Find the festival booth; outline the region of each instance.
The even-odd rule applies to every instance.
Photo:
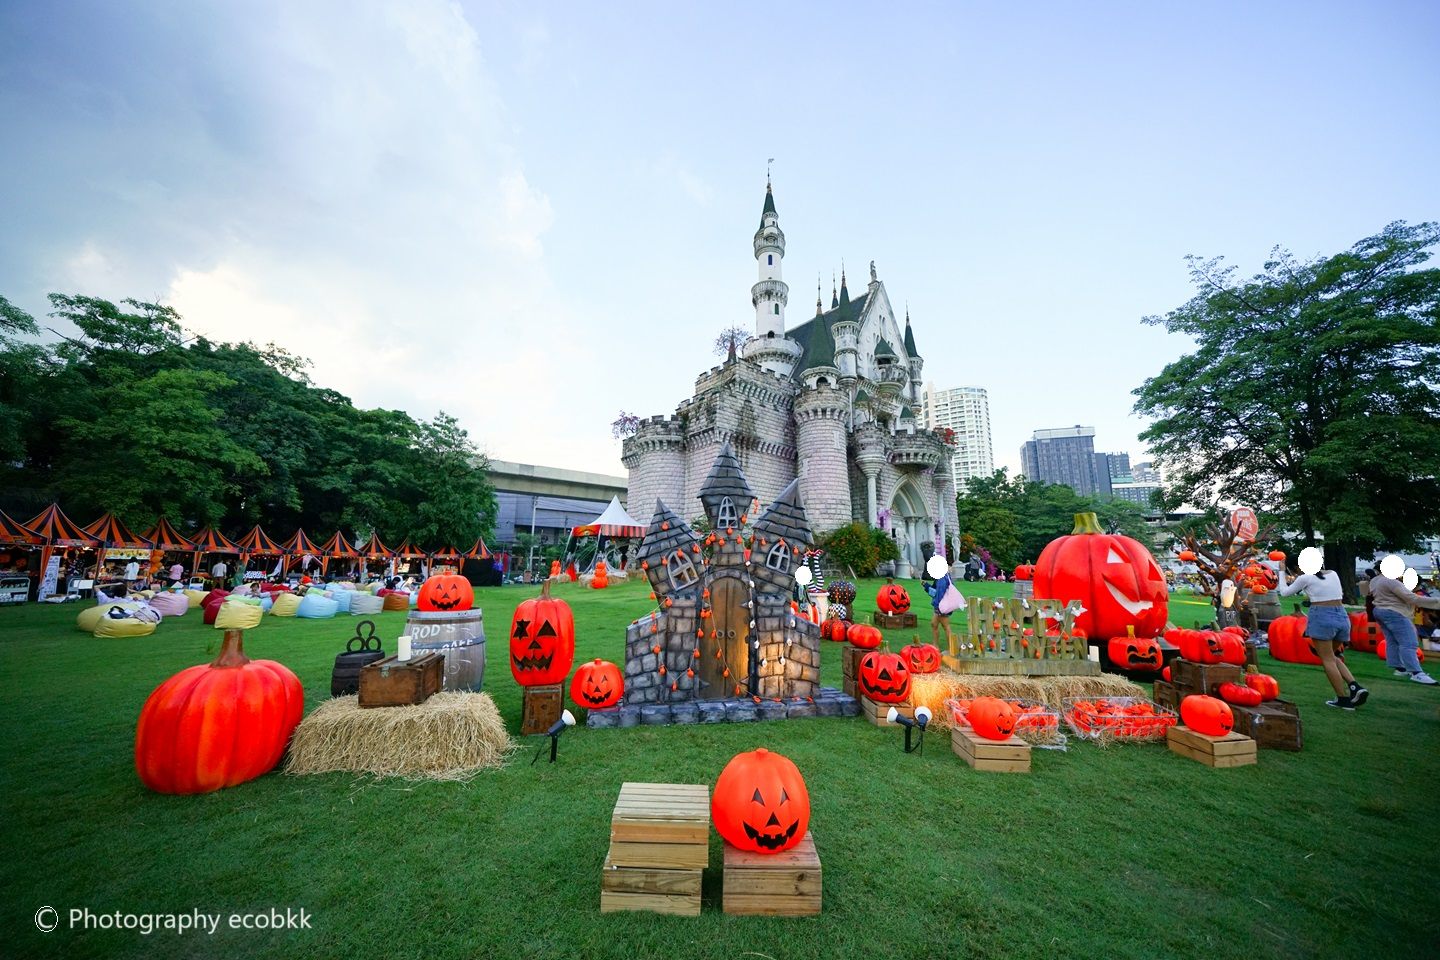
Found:
[[[321,547],[320,552],[321,567],[322,573],[328,576],[330,561],[335,560],[347,561],[353,568],[362,555],[355,549],[338,529],[333,536]]]
[[[151,543],[130,531],[113,513],[107,512],[83,530],[99,541],[96,568],[96,583],[99,588],[124,583],[124,566],[131,560],[139,562],[142,576],[148,580],[155,572],[156,566]]]
[[[195,564],[196,543],[180,534],[163,515],[143,536],[152,546],[152,569],[157,562],[162,569],[167,563],[190,561],[192,583],[201,572]]]
[[[432,575],[441,572],[460,572],[464,554],[452,544],[447,544],[431,554]]]
[[[39,574],[39,556],[45,544],[44,537],[0,511],[0,604],[23,603],[30,599],[32,579]]]
[[[46,541],[41,553],[40,584],[36,599],[43,600],[51,594],[58,593],[61,561],[65,561],[66,596],[79,596],[79,590],[93,589],[94,579],[86,575],[88,567],[94,562],[84,556],[84,552],[97,550],[100,545],[98,540],[87,533],[64,514],[56,502],[25,523],[25,527],[42,536]],[[57,547],[62,553],[57,556]]]
[[[461,554],[459,561],[462,575],[473,584],[485,586],[498,585],[500,581],[500,570],[497,566],[494,555],[488,550],[483,538],[477,538],[475,544],[468,550]]]
[[[211,527],[205,527],[194,536],[194,557],[191,569],[197,574],[210,568],[202,566],[210,555],[238,556],[241,552],[238,546]],[[223,583],[215,585],[223,588]],[[236,571],[231,571],[232,577]]]
[[[381,576],[390,570],[393,560],[393,551],[386,547],[377,532],[372,532],[370,538],[366,544],[358,550],[361,560],[361,582],[369,581],[376,566],[382,565]]]
[[[403,543],[393,551],[394,558],[402,563],[397,563],[396,570],[396,575],[405,576],[414,576],[418,582],[423,580],[427,575],[427,570],[429,554],[413,545],[411,539],[407,537]]]
[[[289,574],[294,561],[301,561],[301,574],[310,575],[311,567],[305,561],[307,557],[323,570],[323,564],[320,559],[322,550],[311,541],[302,529],[298,529],[293,536],[280,545],[285,552],[283,572]]]
[[[611,577],[623,574],[627,559],[625,548],[629,543],[616,543],[642,539],[646,532],[645,526],[632,518],[620,503],[617,496],[612,496],[612,500],[599,517],[589,524],[575,526],[567,542],[564,554],[564,568],[575,576],[595,573],[596,562],[604,562]]]
[[[265,579],[272,574],[278,576],[283,568],[284,548],[268,537],[258,524],[238,541],[237,545],[240,556],[240,566],[246,580]],[[275,563],[273,568],[267,563],[263,568],[252,571],[248,568],[252,558],[275,559],[280,562]]]

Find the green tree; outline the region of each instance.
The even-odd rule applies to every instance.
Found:
[[[1168,469],[1173,493],[1192,502],[1239,501],[1293,519],[1306,545],[1324,535],[1328,566],[1340,573],[1348,597],[1354,597],[1354,558],[1381,547],[1404,548],[1440,526],[1440,400],[1440,269],[1421,269],[1440,236],[1438,225],[1399,222],[1333,256],[1300,261],[1278,247],[1260,274],[1243,281],[1219,260],[1190,258],[1190,275],[1199,292],[1178,310],[1144,321],[1190,337],[1197,346],[1136,389],[1136,412],[1155,420],[1142,437]]]
[[[4,473],[24,457],[24,437],[31,418],[31,398],[44,375],[45,350],[26,339],[38,335],[38,328],[32,316],[0,295],[0,479],[8,480]]]
[[[434,420],[421,426],[418,437],[416,484],[419,500],[410,532],[418,541],[437,545],[448,542],[469,545],[478,537],[491,535],[497,510],[495,491],[488,478],[488,462],[454,418],[441,411]]]

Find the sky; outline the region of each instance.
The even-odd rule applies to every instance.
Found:
[[[1252,274],[1277,243],[1303,256],[1335,253],[1395,220],[1440,220],[1440,3],[960,3],[716,5],[444,2],[88,2],[4,0],[0,19],[0,294],[42,319],[50,291],[165,302],[179,310],[188,328],[213,338],[277,343],[312,359],[312,378],[366,406],[455,415],[492,458],[624,475],[610,425],[620,412],[670,414],[716,358],[709,345],[724,327],[752,325],[753,248],[769,157],[786,251],[790,326],[809,318],[817,274],[829,303],[831,273],[845,265],[858,292],[873,260],[896,308],[908,303],[927,381],[988,388],[996,464],[1018,468],[1020,446],[1036,428],[1095,425],[1097,449],[1143,455],[1131,391],[1190,346],[1140,318],[1173,310],[1191,297],[1184,255],[1220,255]]]

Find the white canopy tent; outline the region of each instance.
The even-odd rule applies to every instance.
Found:
[[[575,526],[567,543],[564,566],[568,570],[573,564],[579,573],[592,572],[598,559],[607,559],[607,565],[620,569],[623,563],[623,554],[616,554],[613,543],[617,540],[639,539],[645,535],[646,527],[631,517],[619,501],[618,496],[613,497],[603,512],[593,522]],[[606,551],[607,545],[611,549],[608,560]]]

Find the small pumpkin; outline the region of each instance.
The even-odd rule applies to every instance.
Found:
[[[1152,638],[1132,637],[1113,637],[1107,643],[1107,653],[1112,664],[1122,670],[1145,671],[1159,671],[1163,665],[1163,653],[1158,642]]]
[[[986,739],[1001,741],[1007,740],[1013,735],[1017,717],[1014,707],[1009,702],[993,697],[979,697],[972,701],[967,714],[967,719],[976,734]]]
[[[1178,553],[1178,559],[1183,562],[1192,562],[1196,560],[1197,556],[1195,552],[1187,549],[1188,550],[1183,550]]]
[[[1225,736],[1233,730],[1233,713],[1228,705],[1223,700],[1205,695],[1192,695],[1184,698],[1180,706],[1181,722],[1191,730],[1209,736]]]
[[[226,631],[219,654],[212,663],[190,667],[172,676],[154,690],[142,708],[136,730],[135,767],[144,785],[157,792],[182,795],[208,792],[252,780],[272,769],[279,761],[303,713],[304,691],[294,672],[272,660],[251,660],[243,653],[243,631]]]
[[[1304,635],[1308,622],[1306,617],[1298,615],[1277,617],[1268,627],[1268,640],[1270,656],[1283,662],[1317,665],[1321,663],[1312,640]]]
[[[883,612],[893,614],[900,614],[909,610],[911,603],[910,594],[901,586],[890,582],[881,587],[877,595],[877,606]]]
[[[859,691],[865,696],[878,703],[903,703],[908,699],[911,686],[911,674],[906,662],[899,654],[871,650],[861,657],[858,672]]]
[[[1280,690],[1278,681],[1272,676],[1266,674],[1254,673],[1244,675],[1244,681],[1247,686],[1257,691],[1263,700],[1273,700],[1279,698]]]
[[[1024,564],[1016,567],[1014,571],[1014,578],[1018,581],[1029,581],[1033,579],[1034,571],[1034,564]]]
[[[1227,703],[1240,706],[1253,707],[1259,706],[1263,698],[1259,690],[1253,688],[1247,684],[1238,684],[1231,682],[1223,682],[1218,687],[1219,697]]]
[[[939,648],[933,644],[914,643],[901,648],[900,654],[911,672],[921,674],[937,672],[940,668],[941,656]]]
[[[847,607],[855,601],[857,594],[855,583],[844,580],[831,581],[828,593],[832,604],[837,604]]]
[[[848,625],[846,632],[846,638],[848,642],[857,647],[864,649],[874,649],[880,647],[883,641],[883,633],[877,628],[870,625],[853,623]]]
[[[509,647],[511,670],[517,683],[523,686],[549,685],[563,682],[573,663],[575,647],[573,612],[566,602],[550,596],[550,583],[548,579],[542,586],[540,595],[521,602],[516,609],[512,619]]]
[[[821,634],[824,639],[835,642],[845,643],[849,625],[845,620],[831,618],[822,623]]]
[[[570,686],[570,695],[573,702],[586,709],[601,709],[615,706],[623,696],[624,686],[623,676],[619,667],[614,663],[597,658],[580,666],[576,671]]]
[[[1286,560],[1287,556],[1285,552],[1278,550],[1273,550],[1268,553],[1268,559],[1275,562],[1283,562]]]
[[[1192,662],[1208,665],[1222,663],[1225,649],[1219,632],[1204,630],[1180,630],[1178,642],[1181,657]]]
[[[717,832],[728,842],[739,849],[766,854],[778,853],[799,843],[807,833],[810,816],[810,798],[804,780],[795,764],[786,757],[761,748],[734,756],[719,774],[711,799],[711,816]]]
[[[434,612],[444,612],[469,610],[473,608],[474,592],[472,586],[466,578],[457,574],[439,574],[430,577],[421,585],[417,600],[417,609],[421,611]]]

